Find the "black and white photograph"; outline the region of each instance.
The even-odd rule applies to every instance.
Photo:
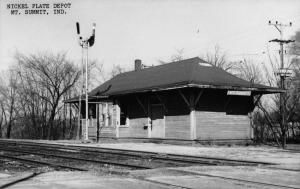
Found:
[[[144,189],[300,189],[300,0],[0,0],[0,189],[62,189]]]

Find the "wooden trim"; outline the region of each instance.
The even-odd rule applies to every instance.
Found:
[[[150,99],[148,94],[147,96],[147,114],[148,112],[147,119],[147,132],[148,138],[151,138],[151,130],[152,124],[150,114],[151,108],[150,103]]]
[[[156,93],[153,94],[156,96],[156,97],[161,103],[166,113],[167,111],[168,113],[168,110],[165,104],[164,100],[162,100],[162,98]]]
[[[254,103],[254,107],[257,105],[262,96],[262,94],[260,94],[257,98]]]
[[[198,139],[193,140],[187,139],[181,139],[167,138],[161,139],[163,138],[150,138],[153,139],[168,140],[183,141],[210,141],[212,140],[202,139],[204,140]],[[118,138],[112,137],[107,137],[103,136],[99,138],[105,138],[120,139],[147,139],[149,138],[139,137],[122,137]],[[251,141],[251,139],[213,139],[213,141]]]
[[[121,112],[120,108],[119,101],[117,100],[114,106],[115,106],[115,112],[116,110],[115,114],[116,113],[115,117],[116,115],[116,137],[119,137],[119,133],[120,121],[120,110]]]
[[[74,103],[75,104],[70,104],[73,105],[75,106],[75,108],[79,109],[79,106],[78,105]]]
[[[194,90],[192,90],[191,92],[190,90],[189,99],[190,101],[189,102],[190,106],[190,110],[195,109],[195,101]]]
[[[104,112],[103,110],[104,118],[104,127],[109,127],[108,118],[108,110],[109,106],[108,108],[108,103],[104,103]]]
[[[231,98],[231,96],[228,96],[228,98],[225,104],[224,109],[226,112],[226,109],[230,102]]]
[[[180,95],[183,99],[186,104],[187,104],[188,108],[192,107],[191,106],[190,102],[189,102],[180,89],[178,89],[178,91]]]
[[[195,104],[194,105],[196,106],[200,99],[200,98],[202,95],[204,91],[204,89],[201,89],[201,90],[198,95],[195,101]]]
[[[254,138],[253,121],[253,116],[252,112],[249,112],[248,115],[250,122],[250,126],[249,131],[250,129],[249,133],[250,131],[249,135],[249,138],[252,139]]]
[[[88,102],[88,104],[101,104],[103,102],[98,101],[100,102]]]
[[[129,127],[130,125],[130,120],[128,116],[126,118],[126,126]]]
[[[147,116],[147,112],[145,107],[140,100],[136,94],[135,97],[137,101],[142,108],[146,116]]]
[[[287,91],[277,88],[260,88],[246,87],[226,86],[211,85],[191,84],[179,84],[176,86],[171,87],[170,85],[166,85],[164,88],[163,86],[159,87],[146,89],[121,91],[122,92],[117,92],[110,94],[111,96],[124,95],[132,93],[142,93],[151,91],[152,92],[169,90],[176,89],[178,90],[184,88],[188,88],[192,87],[204,89],[218,89],[233,90],[248,91],[252,91],[257,93],[266,94],[279,93],[283,93]]]
[[[164,120],[163,121],[164,129],[164,133],[163,138],[167,137],[166,136],[166,118],[165,113],[163,116]]]
[[[191,140],[197,139],[196,138],[196,113],[195,109],[192,109],[190,112],[190,134]]]

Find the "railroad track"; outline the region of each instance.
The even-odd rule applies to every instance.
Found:
[[[187,175],[191,175],[194,177],[208,177],[220,179],[225,180],[236,181],[242,183],[250,184],[254,185],[267,186],[273,188],[281,188],[296,189],[300,189],[299,187],[291,186],[284,185],[271,183],[265,182],[256,181],[252,180],[237,178],[232,177],[224,176],[209,174],[202,173],[189,171],[180,170],[172,169]]]
[[[34,165],[44,165],[55,168],[66,169],[80,171],[88,171],[87,169],[77,168],[78,167],[69,166],[61,164],[47,162],[38,160],[34,160],[30,159],[22,158],[10,155],[0,155],[1,158],[4,159],[10,159]]]
[[[73,146],[58,144],[48,144],[50,143],[12,141],[0,140],[0,151],[19,154],[32,154],[49,157],[72,160],[76,161],[115,165],[119,166],[128,167],[136,166],[135,169],[147,169],[156,168],[150,166],[129,164],[113,161],[108,161],[99,159],[103,154],[118,155],[121,157],[147,159],[156,160],[194,165],[196,164],[209,165],[273,165],[267,162],[247,161],[233,160],[229,159],[191,156],[168,154],[163,154],[150,152],[104,148],[80,146],[79,145]],[[184,175],[190,175],[196,178],[199,177],[210,177],[223,180],[227,180],[240,183],[253,185],[264,186],[272,188],[294,188],[296,187],[263,182],[252,180],[223,176],[179,170]],[[0,155],[0,158],[12,159],[23,162],[33,164],[39,164],[62,169],[66,169],[83,171],[87,171],[87,169],[42,161],[30,160],[11,155]],[[145,178],[136,178],[136,179],[147,182],[164,186],[168,186],[174,188],[181,188],[190,189],[190,187],[165,182],[157,181]],[[84,157],[75,157],[76,154],[84,154]],[[98,160],[86,158],[91,156],[95,156]]]
[[[33,151],[19,150],[3,148],[0,147],[1,152],[2,151],[15,152],[24,154],[31,154],[50,157],[56,158],[67,159],[71,160],[88,162],[92,163],[103,164],[117,165],[118,166],[126,167],[138,169],[151,169],[151,167],[145,166],[136,165],[123,163],[119,162],[107,161],[101,160],[83,159],[85,158],[74,157],[62,155],[57,155],[46,153],[35,152]]]
[[[36,142],[27,142],[0,140],[0,144],[21,145],[25,146],[38,147],[42,149],[46,148],[49,150],[53,150],[53,148],[62,150],[62,151],[66,150],[70,150],[70,154],[73,151],[88,154],[110,154],[114,155],[134,157],[141,158],[146,158],[154,160],[169,161],[181,163],[197,164],[202,165],[232,165],[230,166],[239,165],[252,165],[256,166],[257,165],[275,165],[270,163],[265,162],[251,161],[239,160],[235,160],[223,158],[216,158],[197,156],[182,155],[155,153],[156,152],[137,151],[131,150],[117,149],[97,147],[91,147],[76,145],[53,144]]]
[[[123,162],[120,160],[128,161],[128,154],[125,154],[125,160],[123,153],[119,153],[117,158],[114,152],[112,157],[111,153],[101,153],[97,151],[89,151],[87,152],[81,149],[81,150],[53,145],[38,144],[26,143],[27,144],[22,143],[2,142],[0,147],[0,151],[10,153],[17,153],[12,157],[25,154],[42,156],[43,157],[51,157],[51,158],[84,162],[87,162],[95,164],[102,164],[124,167],[132,169],[148,169],[169,166],[188,166],[192,164],[216,165],[208,162],[203,162],[187,160],[177,159],[165,157],[165,158],[159,157],[153,160],[147,156],[141,156],[139,153],[139,158],[136,157],[132,159],[129,158],[129,163]],[[17,159],[20,160],[27,161],[22,159]],[[7,155],[6,158],[10,158]],[[116,158],[118,160],[112,160]],[[106,155],[110,154],[110,156]],[[43,162],[40,163],[43,164]]]

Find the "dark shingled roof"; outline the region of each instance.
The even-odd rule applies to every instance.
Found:
[[[132,93],[151,91],[165,90],[175,88],[192,87],[207,88],[254,91],[261,94],[270,93],[275,93],[282,92],[280,89],[272,87],[252,83],[239,78],[221,69],[214,66],[206,66],[202,64],[208,63],[197,57],[193,58],[151,67],[136,71],[131,71],[120,74],[109,80],[93,90],[88,94],[91,96],[111,96]]]

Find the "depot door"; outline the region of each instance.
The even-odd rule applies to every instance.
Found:
[[[151,130],[151,137],[154,138],[164,138],[165,136],[165,123],[163,110],[163,106],[161,105],[151,105],[151,119],[152,123]]]

